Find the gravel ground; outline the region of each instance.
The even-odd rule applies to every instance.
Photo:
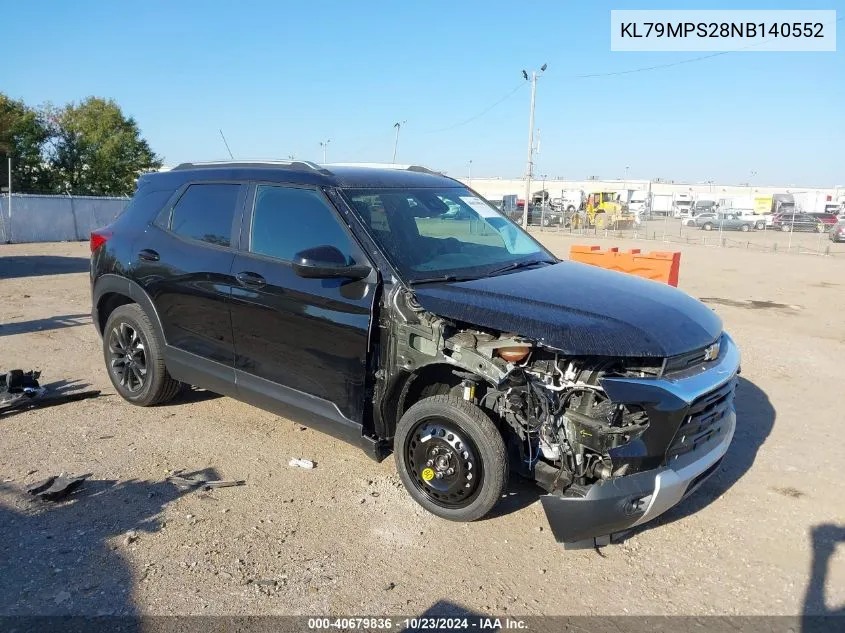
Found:
[[[739,424],[735,441],[720,471],[689,500],[621,544],[596,550],[566,551],[552,539],[534,487],[514,481],[494,517],[471,524],[453,524],[423,512],[402,490],[391,458],[378,465],[350,445],[238,402],[201,391],[188,391],[170,406],[136,409],[115,395],[103,367],[100,342],[91,323],[86,244],[0,245],[0,368],[40,368],[45,383],[66,381],[103,390],[101,398],[0,417],[0,614],[415,614],[443,604],[494,614],[791,614],[841,611],[845,595],[845,488],[842,484],[842,361],[845,345],[845,260],[682,245],[681,288],[715,308],[743,351],[743,372],[737,399]],[[22,491],[32,482],[62,472],[91,473],[91,480],[68,502],[49,504],[28,500]],[[245,480],[247,485],[204,492],[181,492],[163,479],[174,468]],[[560,256],[585,239],[544,232],[539,237]],[[291,456],[316,460],[314,471],[288,467]],[[662,244],[625,242],[617,245],[666,250]]]

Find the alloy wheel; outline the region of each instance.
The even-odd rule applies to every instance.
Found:
[[[133,326],[125,322],[120,322],[115,324],[109,335],[109,368],[116,380],[130,392],[135,393],[142,389],[146,381],[147,373],[147,362],[145,345],[138,332]]]

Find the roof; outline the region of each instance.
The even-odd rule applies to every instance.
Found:
[[[176,186],[192,180],[216,181],[233,180],[254,180],[347,188],[415,188],[464,186],[455,180],[421,166],[368,163],[354,163],[319,165],[305,161],[222,161],[207,163],[183,163],[166,172],[147,174],[141,177],[145,183],[155,182],[170,186]]]

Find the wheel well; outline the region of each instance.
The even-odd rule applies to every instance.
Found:
[[[135,303],[130,297],[119,293],[105,293],[100,299],[97,306],[98,326],[100,333],[104,331],[105,325],[111,313],[120,306],[128,304]]]
[[[454,374],[454,367],[440,363],[436,363],[422,367],[410,374],[394,388],[393,404],[388,412],[387,419],[390,425],[390,436],[404,413],[404,412],[420,399],[435,395],[448,394],[461,383],[461,379]]]

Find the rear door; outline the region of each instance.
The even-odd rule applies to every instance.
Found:
[[[233,370],[234,356],[230,308],[231,291],[233,282],[232,267],[247,184],[234,182],[189,183],[182,187],[174,202],[161,212],[149,230],[146,239],[136,242],[136,278],[153,300],[160,318],[168,346],[166,353],[168,367],[174,377],[224,393],[232,391],[234,382]],[[209,376],[191,377],[191,371],[198,371]]]
[[[365,382],[372,311],[378,282],[375,271],[365,280],[302,278],[290,266],[296,252],[326,244],[337,248],[349,262],[368,263],[367,258],[328,199],[318,188],[273,184],[257,184],[252,187],[247,204],[241,251],[235,257],[233,271],[236,282],[232,297],[236,376],[240,398],[317,427],[343,439],[360,439],[365,397]]]

